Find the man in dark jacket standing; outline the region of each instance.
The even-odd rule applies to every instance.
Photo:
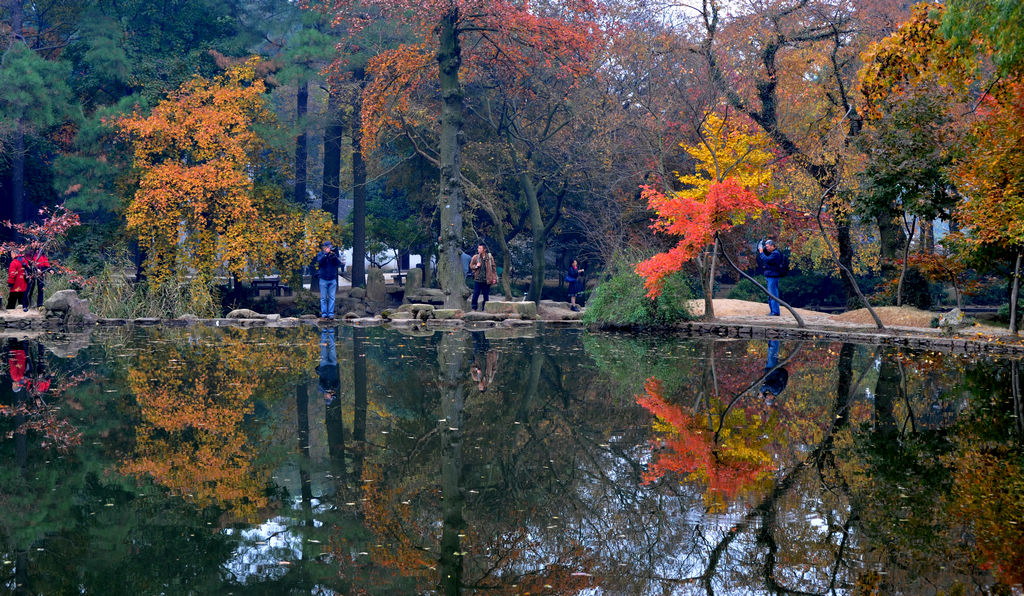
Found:
[[[314,260],[314,265],[319,284],[321,308],[320,318],[330,319],[334,318],[335,299],[337,290],[339,269],[342,262],[334,250],[330,241],[324,241],[321,250]]]
[[[781,252],[777,250],[774,242],[771,238],[758,245],[759,254],[757,258],[766,278],[767,284],[767,288],[772,297],[779,297],[779,279],[783,276],[784,258]],[[780,316],[780,304],[773,298],[769,298],[770,316]]]

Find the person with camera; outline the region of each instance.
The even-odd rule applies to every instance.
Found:
[[[780,316],[780,305],[775,298],[779,298],[779,279],[785,275],[785,258],[780,250],[776,248],[774,240],[768,238],[759,242],[757,259],[759,266],[765,275],[767,288],[771,296],[769,300],[770,316]]]
[[[330,241],[323,241],[321,250],[316,256],[313,263],[314,270],[319,283],[321,310],[320,316],[324,319],[333,319],[338,281],[339,269],[342,264],[341,260],[335,251]]]

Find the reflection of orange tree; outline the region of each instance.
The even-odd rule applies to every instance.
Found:
[[[243,425],[244,416],[253,413],[254,399],[303,373],[308,368],[294,364],[315,361],[318,344],[312,335],[307,342],[263,342],[256,334],[240,330],[195,329],[187,345],[151,342],[150,349],[140,354],[128,373],[129,386],[136,397],[142,420],[138,426],[135,451],[122,465],[124,473],[148,477],[201,507],[215,505],[229,510],[240,519],[254,521],[259,509],[268,505],[265,489],[270,471],[258,469],[254,461],[256,452]]]
[[[702,482],[708,485],[704,500],[709,508],[716,510],[724,508],[726,500],[754,490],[767,488],[774,467],[772,457],[765,451],[768,442],[762,417],[748,413],[740,408],[727,409],[723,415],[710,411],[704,414],[686,412],[683,407],[671,404],[663,397],[661,382],[651,377],[645,384],[646,396],[637,396],[637,402],[655,416],[654,429],[663,436],[651,444],[660,448],[644,474],[644,482],[651,483],[671,472],[683,475],[686,480]]]
[[[963,521],[971,524],[978,553],[985,567],[991,567],[1001,581],[1009,585],[1024,583],[1024,534],[1021,530],[1024,525],[1024,459],[1009,449],[987,451],[975,447],[969,448],[954,460],[953,494],[955,506],[954,513]]]
[[[534,518],[546,517],[539,511],[528,509],[507,511],[494,531],[488,531],[486,523],[470,523],[462,530],[461,539],[468,567],[466,577],[470,585],[491,594],[572,594],[594,585],[593,570],[599,566],[592,553],[577,541],[563,538],[559,540],[557,552],[551,552],[552,539],[526,529]],[[363,499],[362,508],[366,527],[375,535],[377,543],[368,549],[374,563],[397,572],[415,582],[418,589],[425,590],[437,582],[438,554],[423,545],[440,540],[440,529],[423,528],[423,520],[415,518],[414,511],[437,494],[427,485],[416,496],[383,483],[380,466],[366,466],[362,488]],[[341,557],[352,549],[352,544],[337,544],[332,550]],[[542,559],[549,561],[539,569],[529,569],[525,562]]]
[[[415,530],[416,523],[413,519],[411,501],[398,499],[394,488],[383,483],[381,467],[374,465],[369,465],[364,468],[362,491],[364,496],[363,511],[366,525],[381,542],[371,549],[372,559],[383,567],[394,569],[406,577],[414,578],[417,584],[425,588],[436,574],[436,560],[431,553],[414,542],[412,535],[419,536],[419,532]]]

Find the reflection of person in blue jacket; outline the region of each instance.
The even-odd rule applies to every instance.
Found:
[[[317,371],[319,382],[318,388],[324,398],[326,403],[330,404],[333,400],[337,393],[340,378],[338,368],[334,327],[321,330],[321,356]]]
[[[765,371],[766,375],[763,381],[759,394],[759,398],[765,400],[768,405],[773,405],[775,399],[785,388],[788,382],[789,373],[784,367],[778,367],[778,355],[780,344],[779,340],[769,340],[768,355],[765,366]]]

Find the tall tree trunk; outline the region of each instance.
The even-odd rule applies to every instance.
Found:
[[[853,250],[850,232],[850,227],[849,216],[836,214],[835,220],[836,222],[838,257],[841,265],[851,272],[853,271],[852,259],[853,257]],[[841,276],[844,286],[847,307],[853,307],[857,304],[858,290],[854,285],[857,281],[851,276]]]
[[[550,221],[545,226],[543,219],[537,188],[523,166],[519,174],[520,184],[527,201],[529,213],[529,220],[533,235],[532,277],[528,297],[530,301],[537,302],[541,299],[544,283],[546,265],[545,260],[545,251],[548,237],[560,217],[561,198],[564,194],[564,189],[560,196]]]
[[[308,143],[305,119],[308,108],[308,81],[302,81],[297,88],[296,101],[296,121],[299,131],[296,141],[294,170],[295,169],[294,203],[304,205],[307,200],[307,157]]]
[[[891,214],[879,214],[876,218],[879,235],[880,264],[884,277],[888,279],[895,275],[896,262],[902,251],[904,238],[901,228]]]
[[[338,224],[342,140],[345,125],[342,107],[343,98],[338,85],[331,83],[328,90],[327,119],[328,124],[325,129],[323,143],[322,210],[331,215],[333,223]]]
[[[1020,249],[1018,249],[1014,270],[1014,276],[1011,294],[1010,311],[1010,330],[1011,334],[1016,335],[1019,329],[1019,319],[1018,307],[1021,266],[1024,255]]]
[[[921,234],[920,238],[921,244],[921,252],[924,254],[934,254],[935,250],[934,221],[930,219],[923,219],[921,225]]]
[[[900,275],[897,288],[897,294],[896,307],[902,306],[902,294],[904,282],[908,266],[908,262],[910,249],[917,225],[917,218],[915,215],[910,224],[907,225],[904,218],[904,224],[906,227],[907,237],[905,242]]]
[[[11,166],[12,222],[21,223],[25,222],[26,204],[24,183],[25,171],[25,129],[24,122],[20,119],[16,122],[13,136]]]
[[[366,233],[366,168],[362,152],[362,134],[361,123],[362,91],[365,84],[363,69],[357,69],[353,74],[353,78],[359,83],[357,89],[353,92],[351,123],[353,190],[353,230],[352,287],[365,287]]]
[[[445,308],[465,309],[466,286],[461,264],[463,225],[462,211],[464,200],[464,191],[461,178],[461,148],[463,133],[463,92],[459,78],[461,63],[461,52],[458,27],[459,11],[453,7],[443,15],[439,27],[439,48],[436,56],[439,66],[439,79],[442,99],[440,143],[440,190],[438,201],[440,220],[438,280],[445,297]]]

